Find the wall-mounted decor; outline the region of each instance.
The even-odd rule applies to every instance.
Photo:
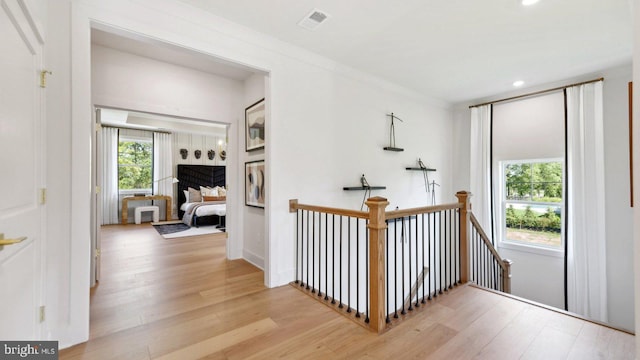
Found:
[[[180,150],[180,154],[182,158],[182,159],[186,159],[188,155],[188,150],[184,148],[183,148],[181,149]]]
[[[261,149],[263,149],[265,145],[265,100],[264,98],[245,109],[246,135],[246,151],[251,151]]]
[[[398,120],[402,122],[404,121],[394,115],[393,111],[391,114],[386,115],[391,117],[390,132],[390,139],[389,146],[383,148],[384,150],[389,151],[399,152],[404,151],[404,149],[396,147],[395,133],[395,129],[394,120]]]
[[[196,159],[200,159],[201,155],[201,150],[195,150],[194,153],[194,155]]]
[[[225,150],[223,150],[219,153],[221,154],[219,155],[222,161],[226,160],[226,157],[227,155]]]
[[[250,206],[264,208],[265,202],[265,160],[259,160],[245,163],[245,205]]]
[[[213,160],[215,157],[215,151],[213,150],[208,150],[207,155],[207,156],[209,160]]]

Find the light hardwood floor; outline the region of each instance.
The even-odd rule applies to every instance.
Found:
[[[61,351],[59,359],[272,359],[277,358],[300,359],[607,359],[634,359],[634,336],[469,286],[462,286],[430,303],[427,309],[382,335],[372,333],[290,286],[268,289],[263,286],[263,272],[244,260],[226,260],[224,234],[165,240],[148,224],[109,227],[103,227],[102,279],[91,295],[91,333],[89,342]]]

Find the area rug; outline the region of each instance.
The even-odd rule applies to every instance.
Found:
[[[202,235],[220,233],[222,231],[214,226],[209,226],[191,227],[181,222],[167,222],[163,223],[152,223],[153,226],[163,238],[168,239]]]

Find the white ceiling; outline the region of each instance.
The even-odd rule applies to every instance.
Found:
[[[631,0],[542,0],[533,6],[523,7],[518,0],[285,0],[272,1],[252,0],[181,0],[181,1],[358,69],[362,70],[433,97],[451,102],[469,101],[510,91],[515,80],[525,80],[525,87],[548,83],[595,72],[610,67],[630,63],[632,58],[632,33]],[[313,32],[296,24],[315,7],[331,16]]]

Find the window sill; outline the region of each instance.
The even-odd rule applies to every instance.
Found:
[[[511,242],[501,242],[498,244],[498,248],[516,251],[525,252],[531,253],[544,256],[555,257],[561,258],[564,257],[564,248],[549,248]]]

